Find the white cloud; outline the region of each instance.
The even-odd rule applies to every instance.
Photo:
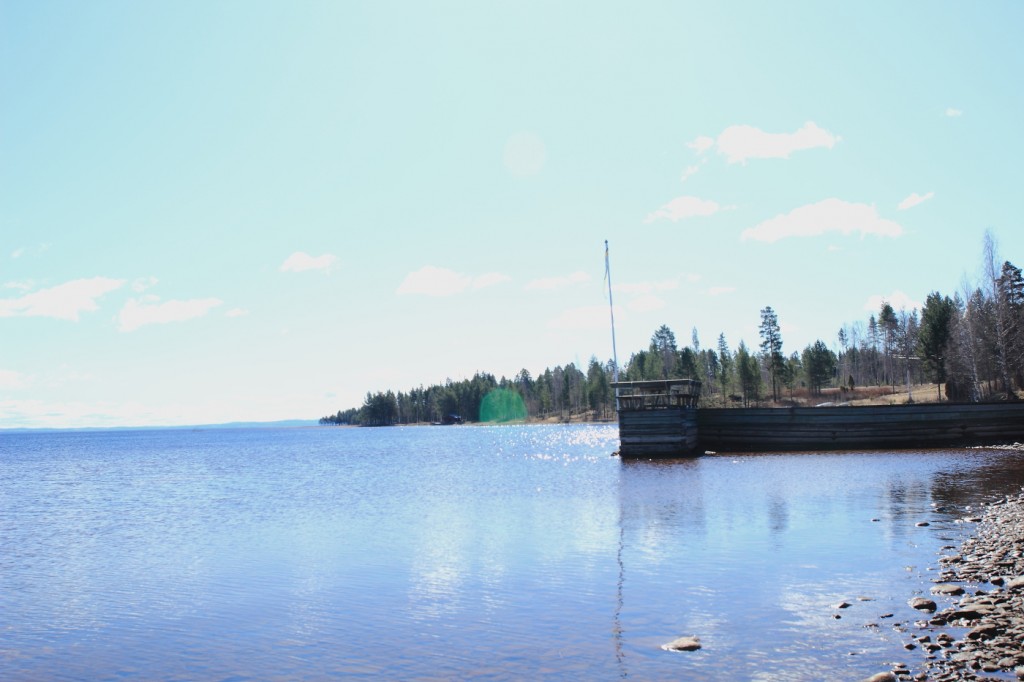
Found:
[[[411,294],[441,297],[459,294],[471,289],[480,289],[498,284],[512,279],[504,274],[495,272],[472,276],[448,269],[431,266],[424,267],[407,275],[395,292],[400,295]]]
[[[822,147],[831,149],[841,138],[818,126],[813,122],[808,121],[794,133],[768,133],[749,125],[737,125],[728,127],[718,136],[716,143],[719,153],[724,154],[729,163],[744,163],[751,158],[787,158],[796,151]]]
[[[578,271],[566,276],[560,276],[536,279],[529,282],[523,288],[527,290],[555,290],[562,289],[577,284],[589,282],[591,279],[590,275],[582,271]]]
[[[129,299],[119,313],[119,330],[123,332],[130,332],[150,324],[161,324],[184,321],[206,315],[211,309],[222,304],[222,300],[214,298],[183,300],[172,300],[161,303],[154,301],[155,297],[146,297],[142,300],[134,299]]]
[[[916,193],[912,193],[900,202],[897,206],[898,210],[906,210],[922,203],[934,197],[934,192],[929,192],[924,195],[919,195]]]
[[[773,242],[790,237],[811,237],[836,232],[845,235],[859,233],[862,237],[869,234],[888,237],[899,237],[904,229],[896,222],[879,217],[874,205],[847,202],[834,198],[830,198],[817,203],[799,207],[786,214],[781,214],[744,231],[740,237],[745,240]]]
[[[232,318],[235,318],[247,316],[250,314],[249,310],[241,308],[232,308],[225,313],[225,316]]]
[[[713,138],[706,136],[699,136],[691,142],[687,143],[687,147],[691,149],[699,155],[704,153],[713,147],[716,141]]]
[[[25,251],[25,247],[21,247],[14,250],[10,255],[10,259],[17,259],[24,255]]]
[[[16,371],[0,369],[0,389],[6,389],[4,390],[23,388],[27,385],[27,378],[22,374]]]
[[[28,291],[33,288],[34,284],[31,280],[26,280],[22,281],[14,281],[8,282],[3,285],[3,288],[8,289],[15,289],[21,291]]]
[[[117,404],[106,402],[54,402],[35,399],[24,400],[0,400],[0,421],[5,427],[50,428],[68,428],[173,424],[174,420],[166,420],[166,410],[155,411],[147,408],[138,403]]]
[[[124,280],[101,277],[73,280],[60,285],[26,294],[20,298],[8,299],[0,299],[0,318],[20,316],[33,317],[47,317],[74,321],[78,321],[80,313],[98,310],[97,300],[105,294],[118,289],[124,284]]]
[[[472,289],[480,289],[502,283],[511,279],[510,277],[501,273],[494,272],[476,276],[472,281]]]
[[[666,304],[664,300],[654,295],[642,295],[630,300],[627,304],[627,308],[632,311],[641,313],[646,312],[650,312],[665,308]]]
[[[716,287],[710,287],[707,292],[709,296],[718,296],[727,294],[732,293],[736,291],[736,287],[732,286],[720,286]]]
[[[677,289],[679,285],[679,279],[677,278],[655,282],[649,281],[617,284],[613,285],[613,291],[627,294],[647,295],[657,291],[664,291]],[[692,275],[688,275],[687,280],[693,282]]]
[[[448,296],[464,292],[472,283],[472,278],[448,269],[431,266],[426,266],[407,275],[398,288],[396,294],[415,294],[433,296]]]
[[[962,110],[950,107],[945,110],[945,115],[948,117],[959,117],[963,115],[963,111]]]
[[[322,270],[329,273],[338,258],[331,254],[325,254],[315,257],[301,251],[292,253],[281,265],[278,269],[283,272],[300,272],[312,270]]]
[[[686,168],[681,175],[680,182],[683,183],[699,171],[699,166],[691,165]]]
[[[649,223],[662,219],[667,219],[673,222],[697,216],[710,216],[722,209],[716,202],[691,196],[680,196],[672,200],[647,216],[644,222]]]
[[[924,307],[920,302],[913,299],[903,291],[899,290],[895,290],[888,295],[874,295],[868,298],[864,305],[863,310],[878,313],[883,303],[887,302],[897,311],[903,310],[910,311],[914,309],[920,309]]]
[[[132,282],[131,289],[137,293],[141,293],[157,284],[158,280],[156,277],[150,276],[149,277],[139,278]]]
[[[610,322],[610,311],[607,306],[599,305],[568,309],[547,324],[549,328],[561,330],[591,330],[608,329]],[[622,308],[617,305],[613,308],[617,321],[622,317]]]

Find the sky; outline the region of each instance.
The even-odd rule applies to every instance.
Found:
[[[985,230],[995,236],[1001,258],[1024,266],[1021,195],[1024,111],[1024,4],[1017,2],[469,2],[53,1],[0,0],[0,428],[171,425],[315,418],[361,404],[367,391],[402,390],[490,372],[499,377],[613,356],[604,244],[608,240],[619,363],[647,345],[655,329],[667,324],[685,346],[696,328],[701,345],[757,346],[761,308],[776,310],[787,355],[821,338],[834,347],[840,326],[866,320],[886,300],[898,310],[918,308],[932,290],[951,295],[979,276]]]

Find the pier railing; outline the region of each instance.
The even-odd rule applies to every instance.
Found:
[[[700,396],[701,382],[696,380],[682,379],[615,382],[611,384],[616,393],[618,411],[633,411],[656,410],[677,407],[696,407]]]

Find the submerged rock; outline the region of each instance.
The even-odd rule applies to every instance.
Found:
[[[701,649],[702,647],[699,637],[693,636],[683,636],[666,644],[662,645],[661,649],[668,651],[693,651]]]

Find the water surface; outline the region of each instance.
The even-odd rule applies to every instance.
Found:
[[[967,527],[957,521],[961,507],[1019,490],[1024,478],[1022,453],[981,450],[881,453],[716,456],[667,462],[624,462],[608,455],[618,448],[615,426],[509,426],[128,431],[0,434],[0,678],[7,680],[316,680],[336,678],[445,679],[860,679],[900,660],[916,667],[919,656],[902,648],[907,636],[894,628],[917,618],[905,601],[930,585],[938,548],[957,542]],[[690,633],[702,637],[702,651],[667,653],[659,645]]]

